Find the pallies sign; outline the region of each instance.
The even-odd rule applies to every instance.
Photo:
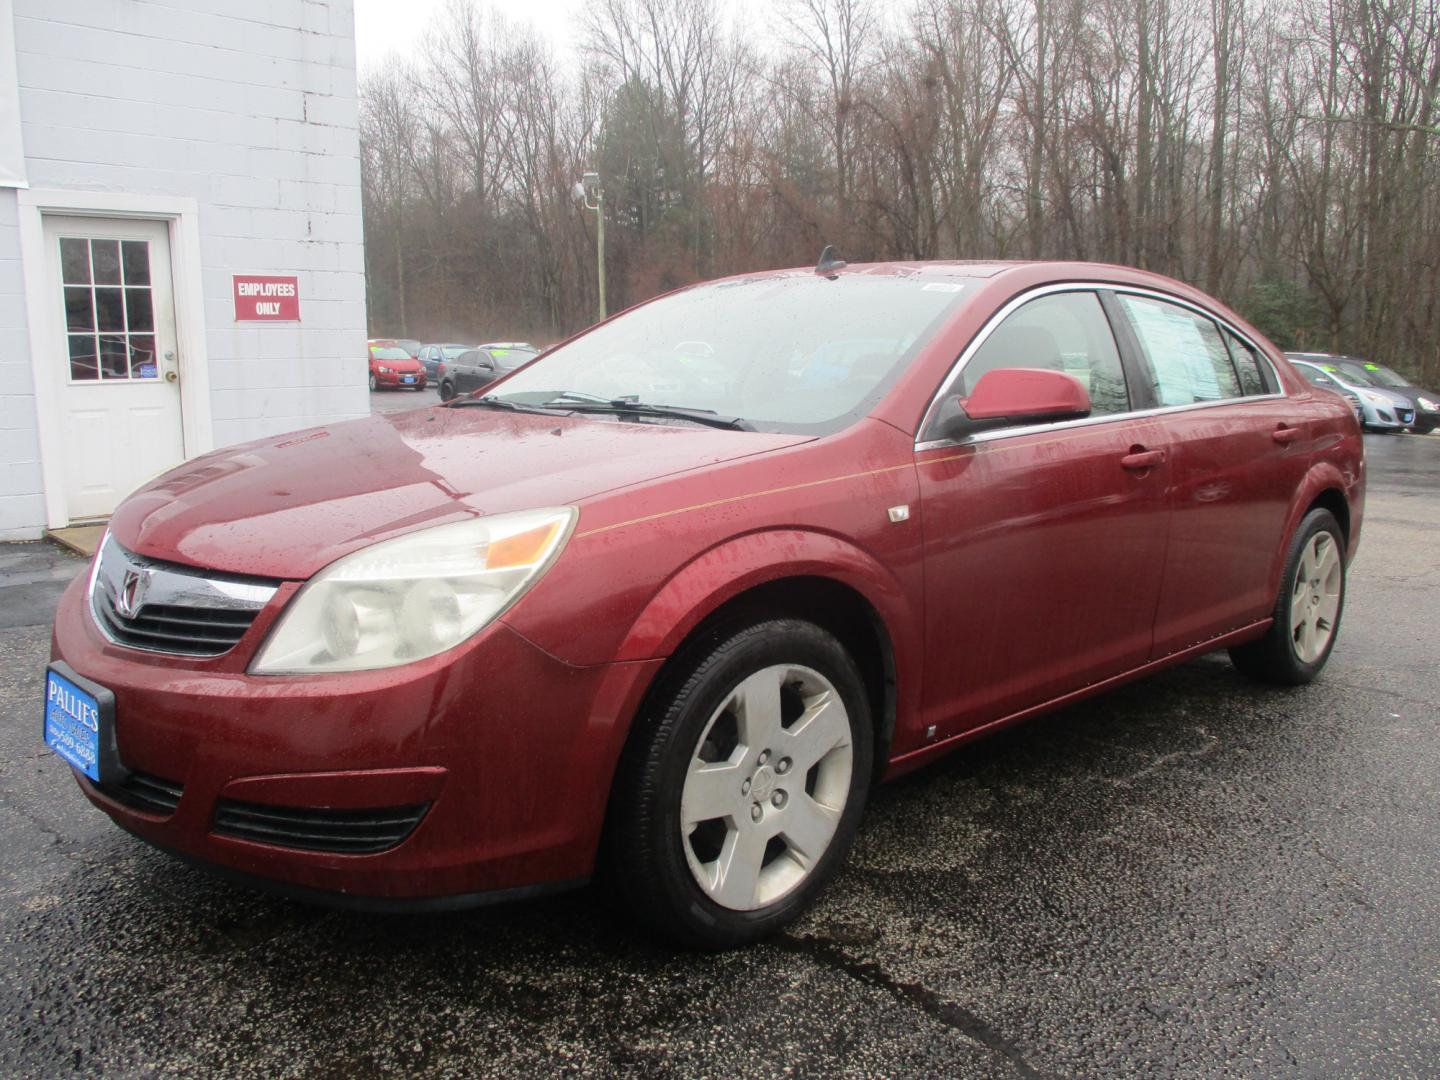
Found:
[[[294,276],[254,275],[234,275],[233,281],[235,312],[235,321],[300,321],[300,307],[298,291],[298,278]]]

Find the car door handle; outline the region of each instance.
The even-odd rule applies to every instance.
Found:
[[[1123,468],[1134,471],[1144,471],[1163,463],[1166,453],[1162,450],[1144,450],[1138,448],[1120,459]]]
[[[1294,441],[1300,434],[1300,428],[1281,425],[1272,432],[1272,438],[1277,444],[1286,445]]]

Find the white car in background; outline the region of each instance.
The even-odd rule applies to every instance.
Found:
[[[1362,411],[1361,424],[1365,429],[1379,431],[1404,431],[1416,421],[1414,405],[1409,398],[1382,388],[1348,368],[1341,368],[1338,363],[1341,358],[1331,354],[1317,353],[1287,353],[1286,357],[1294,364],[1307,366],[1323,373],[1340,386],[1354,393],[1361,403]]]

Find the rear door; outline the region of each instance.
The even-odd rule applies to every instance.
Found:
[[[1170,535],[1157,610],[1152,658],[1160,658],[1268,616],[1275,599],[1270,574],[1295,492],[1306,470],[1310,449],[1303,409],[1282,393],[1275,373],[1259,351],[1203,310],[1168,298],[1116,291],[1114,307],[1123,313],[1151,383],[1159,422],[1170,447]]]

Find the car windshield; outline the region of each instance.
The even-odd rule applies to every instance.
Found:
[[[833,280],[806,273],[722,281],[679,292],[640,307],[552,351],[496,388],[495,396],[525,404],[543,404],[563,394],[605,402],[623,398],[741,418],[757,430],[822,434],[838,431],[870,408],[970,290],[969,282],[928,277],[843,274]]]
[[[1410,385],[1409,381],[1398,373],[1384,365],[1369,362],[1365,362],[1362,367],[1368,376],[1379,385],[1389,387],[1403,388]]]
[[[1313,384],[1319,386],[1333,387],[1337,384],[1327,375],[1313,368],[1303,365],[1296,365],[1303,377]]]
[[[1366,387],[1375,387],[1379,384],[1363,371],[1359,366],[1349,362],[1341,362],[1339,363],[1328,363],[1323,366],[1326,371],[1337,375],[1344,381],[1351,384]]]
[[[371,353],[372,357],[378,360],[406,360],[410,359],[410,354],[403,349],[395,347],[377,347],[371,349]]]

